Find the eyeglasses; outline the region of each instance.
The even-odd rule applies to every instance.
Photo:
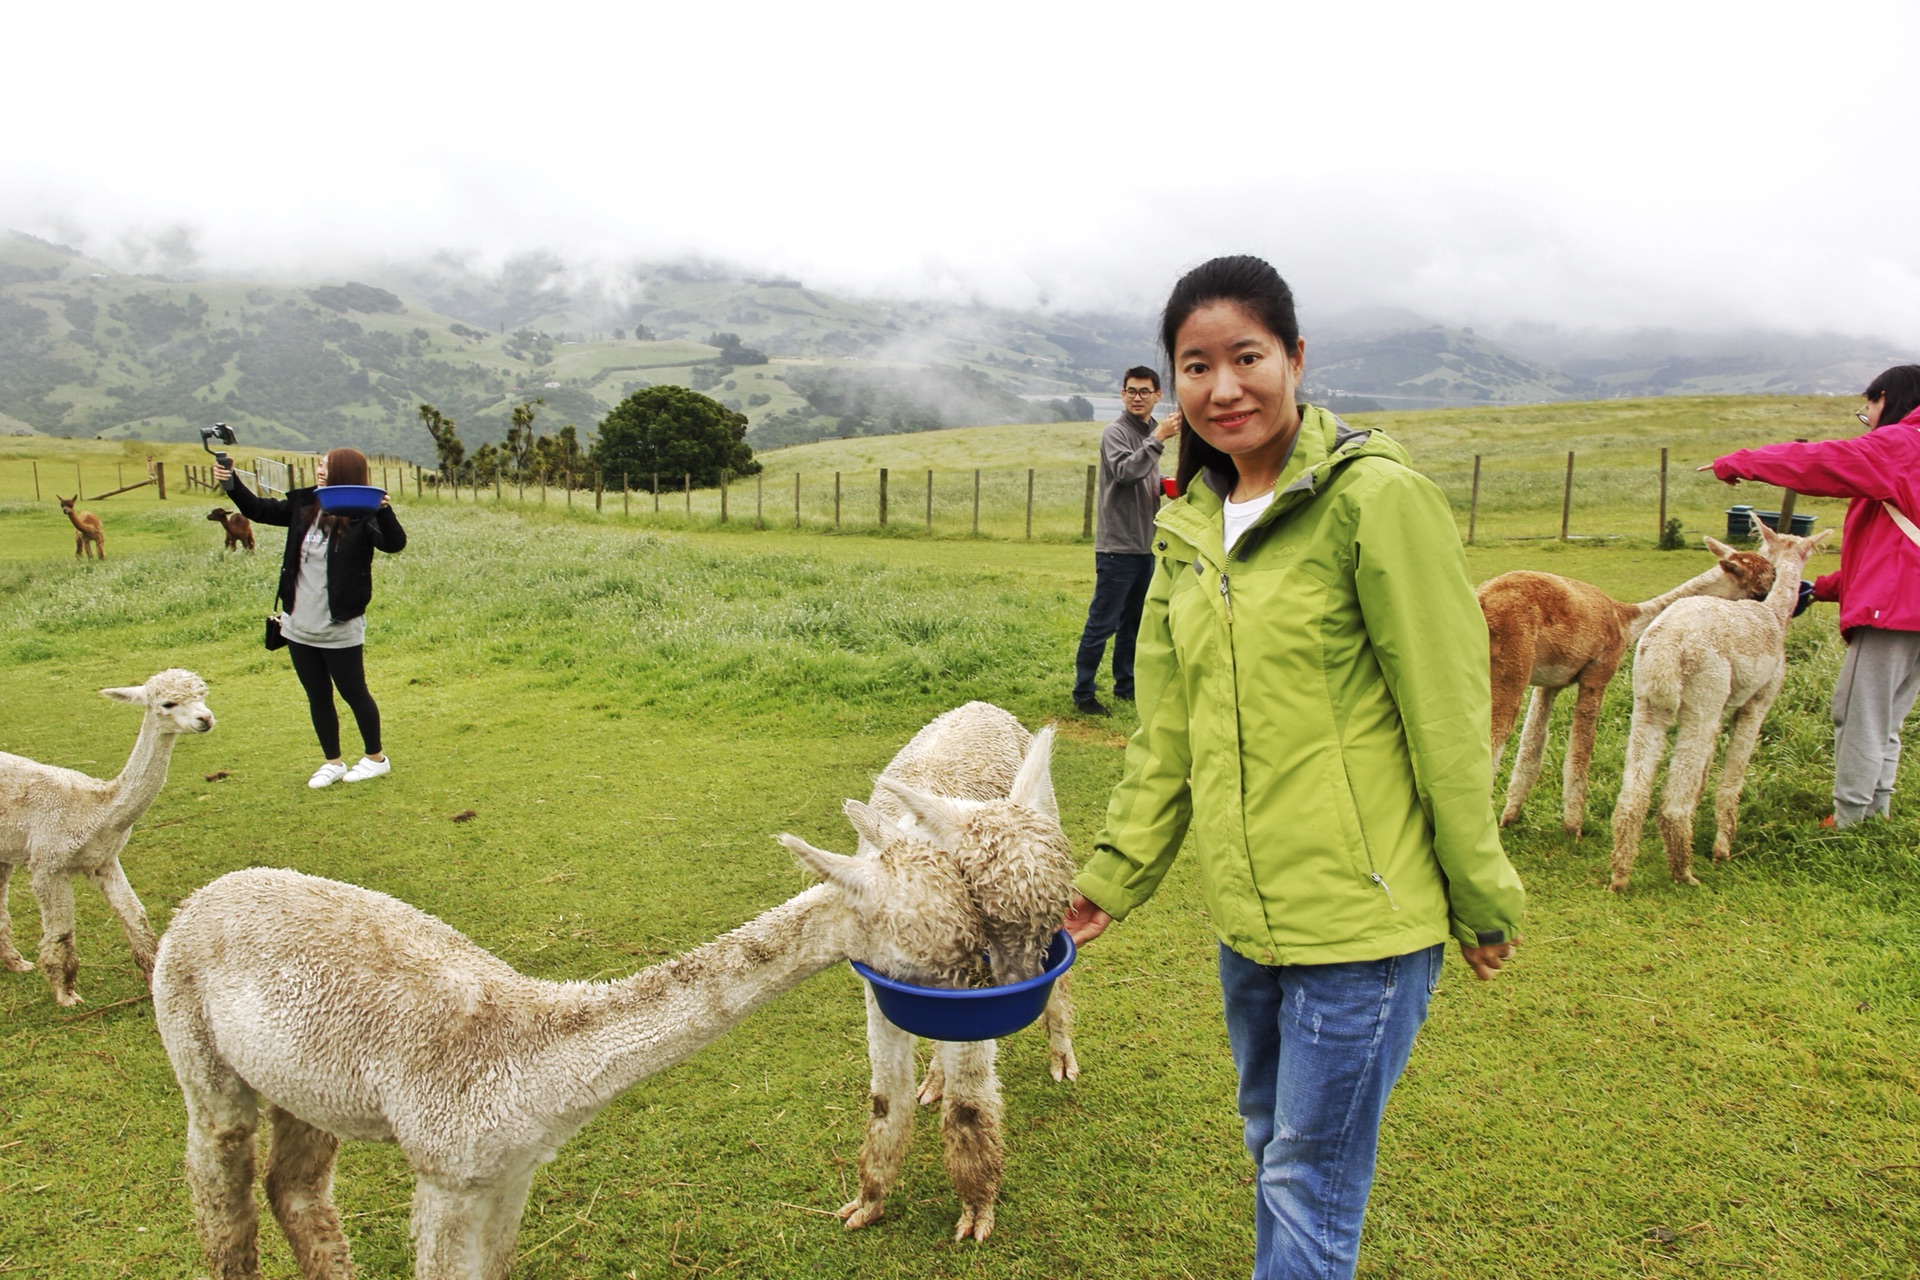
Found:
[[[1123,389],[1123,395],[1128,398],[1149,398],[1159,395],[1158,391],[1150,388],[1145,389],[1131,388]]]

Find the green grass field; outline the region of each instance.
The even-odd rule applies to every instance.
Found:
[[[1053,772],[1069,838],[1089,849],[1132,722],[1078,719],[1065,696],[1091,575],[1073,490],[1042,538],[864,537],[688,519],[576,505],[402,498],[411,547],[378,565],[367,658],[396,772],[366,786],[306,791],[317,750],[286,658],[258,647],[280,541],[223,559],[204,495],[106,499],[110,561],[75,564],[70,526],[14,483],[20,461],[106,473],[120,444],[0,440],[0,749],[108,776],[125,760],[138,719],[94,692],[182,664],[207,677],[218,728],[177,748],[168,785],[135,831],[123,861],[158,928],[194,887],[241,865],[291,866],[384,890],[440,916],[525,971],[549,978],[609,978],[681,952],[793,894],[807,881],[769,836],[787,829],[829,848],[853,844],[840,809],[927,718],[974,697],[1063,729]],[[1837,835],[1819,830],[1831,774],[1826,699],[1842,652],[1826,605],[1794,623],[1790,674],[1750,772],[1736,857],[1685,890],[1666,879],[1651,822],[1631,893],[1602,890],[1630,700],[1618,682],[1603,714],[1584,839],[1561,835],[1553,767],[1506,843],[1531,893],[1527,943],[1498,983],[1476,984],[1454,961],[1388,1117],[1360,1274],[1380,1278],[1448,1275],[1898,1277],[1920,1272],[1920,1071],[1912,1052],[1920,1022],[1920,822],[1900,800],[1893,821]],[[1170,1277],[1244,1274],[1251,1255],[1250,1165],[1240,1147],[1208,925],[1193,866],[1183,861],[1155,901],[1084,953],[1077,969],[1079,1083],[1053,1084],[1037,1030],[1003,1043],[1010,1161],[994,1238],[958,1247],[934,1118],[925,1114],[886,1221],[850,1235],[830,1215],[849,1196],[865,1110],[866,1066],[859,988],[841,967],[755,1014],[712,1049],[633,1089],[585,1129],[537,1179],[520,1235],[519,1277]],[[204,1276],[180,1168],[183,1112],[136,970],[98,893],[79,885],[82,1011],[57,1008],[39,974],[0,974],[0,1276]],[[1526,411],[1532,421],[1393,414],[1392,428],[1438,471],[1478,452],[1559,482],[1566,448],[1640,459],[1695,415],[1687,466],[1739,443],[1841,431],[1840,405],[1646,404]],[[1705,567],[1704,551],[1658,552],[1634,487],[1594,499],[1588,529],[1626,536],[1561,544],[1527,532],[1541,508],[1558,530],[1558,490],[1468,551],[1476,579],[1518,566],[1553,569],[1641,599]],[[394,1147],[346,1147],[336,1190],[363,1275],[409,1274],[409,1175]],[[1689,529],[1716,531],[1728,491],[1681,471],[1675,438],[1674,479]],[[39,921],[22,876],[14,878],[13,928],[31,949]],[[271,1223],[261,1233],[267,1275],[297,1274]]]

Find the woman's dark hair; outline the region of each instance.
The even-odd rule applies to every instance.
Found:
[[[370,464],[365,455],[357,449],[344,447],[331,450],[324,456],[328,485],[366,485],[370,483]],[[302,538],[316,519],[329,541],[351,527],[352,518],[344,515],[322,514],[317,501],[308,510],[306,528],[302,530]]]
[[[1898,423],[1920,407],[1920,365],[1910,364],[1890,368],[1874,379],[1863,392],[1863,396],[1870,401],[1886,398],[1879,420],[1881,426]]]
[[[1180,328],[1200,307],[1219,302],[1231,302],[1247,310],[1279,341],[1289,356],[1299,356],[1300,338],[1292,290],[1274,268],[1264,260],[1248,255],[1217,257],[1187,272],[1175,285],[1166,304],[1161,321],[1161,344],[1173,373],[1176,405],[1178,401],[1179,367],[1175,346]],[[1184,495],[1193,477],[1205,468],[1238,476],[1231,458],[1204,441],[1183,416],[1176,473],[1176,489]]]

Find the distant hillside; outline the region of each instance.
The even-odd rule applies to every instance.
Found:
[[[297,450],[342,443],[425,462],[433,452],[414,410],[425,400],[452,417],[469,447],[504,438],[513,405],[540,397],[540,428],[574,424],[585,435],[626,395],[659,382],[693,387],[748,416],[756,448],[1051,416],[1049,405],[1079,394],[1111,394],[1126,366],[1156,362],[1153,317],[1018,312],[975,305],[842,298],[793,280],[694,261],[591,269],[540,253],[486,267],[445,254],[424,262],[371,264],[342,277],[300,283],[130,276],[46,240],[0,233],[0,431],[195,441],[200,425],[224,419],[250,444]],[[1854,394],[1879,369],[1912,357],[1868,340],[1755,333],[1701,337],[1659,332],[1609,336],[1516,326],[1489,336],[1394,310],[1305,319],[1308,395],[1346,411],[1677,394],[1732,393]]]

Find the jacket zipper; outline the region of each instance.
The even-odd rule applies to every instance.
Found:
[[[1397,912],[1399,908],[1390,887],[1381,875],[1376,871],[1370,871],[1369,878],[1381,888],[1385,893],[1389,902],[1391,909]],[[1369,859],[1371,862],[1371,856],[1369,851]]]
[[[1224,570],[1220,574],[1220,590],[1225,608],[1227,625],[1231,626],[1233,621],[1229,577]]]

